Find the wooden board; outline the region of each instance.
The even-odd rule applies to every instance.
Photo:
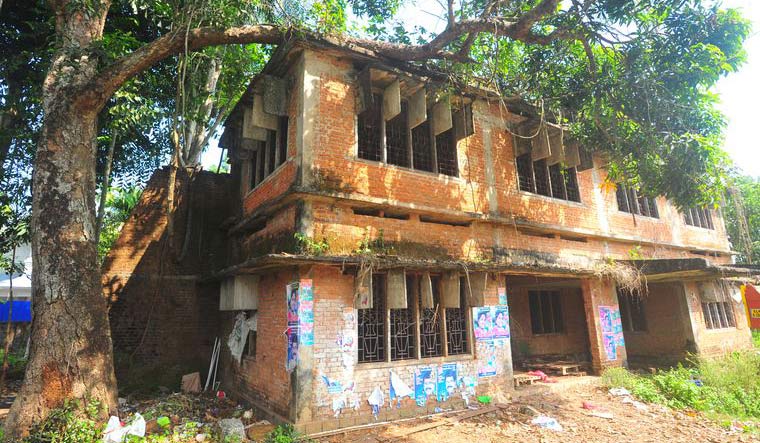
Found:
[[[458,272],[447,272],[443,274],[441,282],[441,305],[445,308],[460,308],[460,278]]]
[[[421,88],[409,98],[408,124],[410,129],[412,129],[423,123],[427,118],[427,105],[426,92],[425,88]]]
[[[392,269],[388,271],[387,278],[387,303],[389,309],[407,309],[407,299],[406,276],[403,269]]]
[[[400,114],[401,110],[400,81],[396,80],[389,85],[389,86],[385,88],[383,95],[383,117],[387,122]]]
[[[446,96],[440,101],[435,104],[432,109],[432,127],[434,135],[438,135],[452,128],[453,124],[450,101],[450,97]]]

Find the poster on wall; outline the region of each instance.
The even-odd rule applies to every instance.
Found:
[[[435,397],[436,395],[436,375],[433,367],[420,367],[415,370],[415,401],[418,406],[424,406],[427,400],[430,396]]]
[[[604,349],[608,360],[617,360],[617,346],[625,346],[625,344],[619,308],[614,306],[599,306],[599,312],[602,336]]]
[[[297,364],[299,343],[298,339],[299,335],[298,326],[294,327],[288,327],[286,332],[287,340],[287,351],[286,370],[291,373],[295,368]]]
[[[496,350],[494,342],[492,341],[480,341],[476,342],[477,350],[477,374],[479,378],[495,376],[497,373],[497,361]]]
[[[298,283],[294,283],[287,284],[286,289],[287,313],[287,322],[289,326],[298,326],[298,311],[299,307],[298,298],[299,297],[298,290]]]
[[[473,308],[474,330],[476,340],[480,341],[496,339],[504,339],[510,337],[509,315],[508,306],[503,305],[491,306]]]
[[[501,305],[507,305],[507,297],[506,288],[504,287],[499,287],[498,289],[497,287],[498,300],[498,304]]]
[[[438,371],[437,380],[438,380],[437,387],[437,401],[446,401],[456,392],[457,386],[457,366],[454,362],[449,364],[443,364]]]
[[[493,339],[503,339],[510,338],[510,332],[509,313],[507,305],[502,305],[494,307],[494,320]]]
[[[475,319],[474,330],[475,336],[477,340],[487,340],[493,338],[493,329],[494,325],[493,320],[493,313],[491,307],[477,307],[473,309],[473,318]]]
[[[299,343],[300,346],[312,346],[314,343],[314,318],[313,305],[314,307],[312,281],[311,279],[301,279],[298,285],[298,323],[300,332]]]

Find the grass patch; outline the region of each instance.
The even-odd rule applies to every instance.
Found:
[[[622,368],[613,368],[603,372],[602,381],[609,387],[625,387],[636,397],[643,401],[665,405],[674,409],[688,409],[702,412],[721,421],[729,420],[760,420],[760,355],[755,351],[748,352],[735,352],[719,358],[693,358],[688,367],[682,365],[668,370],[663,370],[651,375],[641,375],[632,373]],[[756,423],[752,425],[757,429]]]
[[[752,340],[755,348],[760,348],[760,330],[752,330]]]

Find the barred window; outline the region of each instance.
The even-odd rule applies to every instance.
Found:
[[[577,178],[577,172],[575,168],[562,168],[560,164],[548,166],[546,159],[533,161],[530,153],[516,157],[516,161],[519,189],[524,191],[559,199],[570,201],[580,202],[580,195]]]
[[[394,361],[466,354],[471,352],[469,337],[470,322],[464,289],[464,283],[460,283],[460,308],[443,308],[440,303],[440,276],[431,276],[433,296],[433,307],[429,308],[423,307],[421,294],[422,284],[421,275],[411,274],[406,276],[407,298],[407,307],[403,309],[389,309],[387,300],[386,274],[373,274],[373,308],[358,310],[358,363],[366,363],[384,361]],[[389,345],[389,352],[385,352]]]
[[[429,121],[426,121],[411,130],[412,136],[413,168],[419,170],[434,172],[434,163],[433,146],[431,140],[431,129]]]
[[[408,111],[407,110],[408,106],[406,101],[401,101],[401,112],[394,118],[386,122],[385,128],[387,153],[387,163],[406,167],[410,166],[409,151]]]
[[[436,149],[439,173],[455,177],[458,176],[458,170],[457,147],[453,128],[436,135]]]
[[[386,335],[386,312],[385,305],[386,293],[385,274],[374,274],[372,278],[372,308],[358,310],[358,359],[359,363],[385,361],[386,357],[385,349]]]
[[[373,102],[367,108],[367,109],[358,116],[358,126],[357,130],[358,136],[358,156],[363,159],[379,161],[382,159],[382,143],[381,139],[382,121],[382,113],[381,109],[382,97],[378,95],[373,95]]]
[[[256,141],[255,148],[252,153],[252,157],[249,162],[248,174],[248,190],[252,190],[265,180],[268,176],[272,174],[278,166],[285,162],[287,155],[287,142],[288,120],[288,116],[283,116],[279,118],[277,130],[266,129],[266,141]]]
[[[415,302],[413,292],[408,289],[406,294],[407,302],[407,309],[390,309],[391,357],[391,361],[410,359],[416,358],[416,316]],[[415,282],[414,276],[407,276],[406,279],[407,288],[411,287]]]
[[[467,317],[468,313],[466,307],[466,296],[467,280],[464,278],[460,278],[460,308],[446,308],[445,319],[446,317],[446,327],[448,355],[452,355],[465,354],[469,352],[468,343],[468,336],[469,338]]]
[[[655,199],[640,195],[636,189],[627,186],[623,184],[618,184],[616,191],[616,199],[619,211],[625,212],[648,217],[659,218],[659,213]]]
[[[634,292],[618,288],[617,292],[622,324],[624,332],[639,332],[646,331],[645,302],[638,290]]]
[[[736,326],[734,313],[730,302],[703,302],[702,305],[703,315],[705,319],[706,329],[714,329],[731,328]]]
[[[358,149],[358,158],[376,161],[384,161],[389,164],[453,176],[458,176],[457,142],[453,128],[433,137],[430,121],[426,120],[414,128],[409,128],[408,119],[408,101],[401,101],[401,113],[386,122],[383,118],[382,101],[381,95],[374,95],[373,102],[357,117]]]
[[[714,226],[710,210],[706,208],[690,208],[684,212],[684,219],[686,224],[692,226],[699,227],[707,229],[714,229]]]
[[[543,334],[560,333],[564,331],[562,310],[559,291],[529,291],[529,304],[532,330],[533,334]]]

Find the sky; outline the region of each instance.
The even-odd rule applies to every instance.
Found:
[[[754,29],[752,34],[745,44],[747,55],[747,62],[737,71],[720,80],[714,90],[720,97],[719,109],[725,114],[728,123],[724,147],[740,170],[745,174],[760,177],[760,138],[753,132],[760,123],[760,44],[760,0],[723,0],[724,7],[740,9],[745,17],[752,21]],[[444,21],[436,16],[443,7],[439,0],[413,0],[405,2],[399,14],[405,27],[411,31],[414,25],[420,25],[429,30],[442,30],[445,25]],[[213,165],[214,171],[219,161],[220,152],[215,139],[201,160],[208,170]]]

